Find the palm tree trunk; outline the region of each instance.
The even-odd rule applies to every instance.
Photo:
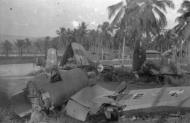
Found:
[[[140,65],[139,56],[139,50],[140,46],[140,42],[137,38],[137,40],[135,40],[135,43],[133,55],[133,62],[132,63],[133,71],[138,71],[140,67],[139,63]]]
[[[182,63],[183,51],[183,44],[184,40],[183,39],[180,47],[181,51],[180,52],[180,63]]]
[[[6,57],[10,56],[9,55],[9,50],[6,50]]]
[[[19,56],[21,56],[21,48],[19,48]]]
[[[101,53],[101,59],[104,60],[104,55],[103,44],[103,40],[101,40],[101,50],[102,48]]]
[[[122,65],[124,65],[124,61],[125,53],[125,35],[123,39],[122,52]]]
[[[23,51],[21,47],[20,54],[22,57]]]

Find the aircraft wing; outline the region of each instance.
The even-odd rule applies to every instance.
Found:
[[[15,95],[14,95],[10,98],[12,106],[16,114],[20,116],[21,117],[25,116],[30,113],[31,113],[32,109],[32,105],[31,104],[27,98],[25,94],[25,91],[24,91],[20,93],[19,93]]]

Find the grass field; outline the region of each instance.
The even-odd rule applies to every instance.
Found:
[[[17,64],[30,63],[34,63],[35,61],[35,57],[33,56],[12,56],[8,57],[4,56],[0,56],[0,65],[5,64]]]
[[[35,63],[36,59],[36,56],[10,56],[8,57],[4,56],[0,56],[0,65],[9,64],[20,64],[31,63]],[[38,58],[43,59],[41,60],[45,61],[45,57],[43,56],[38,56]],[[59,60],[61,57],[58,57]]]

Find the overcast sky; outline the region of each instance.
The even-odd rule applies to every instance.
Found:
[[[107,6],[111,5],[120,1],[121,0],[0,0],[0,33],[3,34],[30,36],[56,36],[55,30],[62,26],[68,28],[72,28],[78,25],[79,22],[84,21],[87,23],[89,28],[95,28],[96,26],[104,21],[108,20],[107,11]],[[169,22],[167,27],[171,28],[175,24],[174,21],[177,16],[176,10],[168,10],[167,18]],[[183,0],[173,0],[176,5],[177,9]]]

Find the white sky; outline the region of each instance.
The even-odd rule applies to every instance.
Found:
[[[0,33],[5,34],[29,36],[55,36],[56,29],[62,26],[67,27],[65,28],[72,27],[77,27],[79,22],[83,21],[87,22],[89,28],[93,28],[97,25],[108,19],[107,12],[107,6],[111,5],[120,1],[121,0],[0,0]],[[169,10],[167,16],[169,21],[168,26],[170,29],[174,25],[174,21],[177,16],[176,10]],[[173,0],[178,7],[183,0]]]

